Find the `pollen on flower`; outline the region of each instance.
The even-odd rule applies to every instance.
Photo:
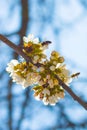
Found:
[[[55,80],[53,81],[54,85],[58,85],[59,83],[57,79],[53,79]]]

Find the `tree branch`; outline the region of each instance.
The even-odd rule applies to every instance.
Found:
[[[0,40],[2,41],[14,50],[15,50],[16,53],[20,55],[27,61],[32,63],[32,60],[27,56],[25,54],[20,47],[19,47],[12,42],[7,39],[7,38],[0,34]],[[83,100],[79,99],[81,98],[77,96],[65,83],[56,75],[55,74],[55,78],[59,81],[59,84],[71,95],[74,100],[75,100],[80,104],[87,110],[87,102],[86,104]],[[35,64],[34,63],[34,65],[35,65]]]
[[[25,54],[22,50],[21,47],[20,47],[16,45],[12,42],[2,35],[0,33],[0,40],[2,41],[14,50],[15,50],[15,52],[19,55],[20,55],[27,61],[28,61],[32,62],[30,58],[27,56]]]
[[[71,95],[74,100],[78,101],[79,105],[80,103],[87,111],[87,103],[86,103],[79,98],[67,85],[56,75],[55,74],[55,78],[59,81],[59,84]]]

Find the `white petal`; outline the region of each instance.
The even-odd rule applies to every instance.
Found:
[[[39,95],[34,97],[36,98],[35,99],[39,101],[40,99]]]
[[[34,55],[34,60],[36,60],[36,62],[39,58],[39,56],[37,54],[35,57]]]
[[[12,61],[11,59],[11,63],[14,63],[12,64],[17,65],[19,62],[17,60],[13,59]]]
[[[50,66],[50,70],[54,71],[56,69],[55,66]]]
[[[44,102],[43,101],[44,105],[48,105],[48,102]]]
[[[68,76],[70,74],[69,70],[65,69],[61,72],[66,76]]]
[[[34,37],[34,35],[33,34],[29,34],[28,37],[28,41],[33,41]]]
[[[51,106],[55,106],[56,104],[56,102],[51,102],[49,103]]]
[[[72,82],[72,78],[68,78],[66,82],[64,82],[68,85],[70,85],[68,84]]]
[[[44,105],[48,105],[48,102],[47,101],[43,101]]]
[[[32,41],[37,44],[38,42],[39,44],[39,39],[37,38],[36,38]]]
[[[15,60],[11,60],[10,63],[6,64],[9,66],[6,67],[6,71],[9,72],[13,73],[12,72],[14,71],[14,66],[18,64],[18,61],[14,59]]]
[[[24,42],[28,43],[28,38],[24,36],[23,39]]]
[[[46,87],[42,92],[45,96],[46,94],[49,95],[50,95],[50,92]]]
[[[57,65],[58,62],[54,61],[53,64],[56,65]]]
[[[48,101],[46,97],[44,97],[43,100],[44,105],[48,105],[49,102]]]
[[[44,50],[48,49],[48,45],[45,45],[41,48]]]
[[[58,63],[56,67],[56,68],[60,67],[60,63]]]

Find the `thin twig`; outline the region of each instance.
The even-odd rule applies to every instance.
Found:
[[[15,50],[16,53],[20,55],[27,61],[32,63],[32,60],[27,56],[26,55],[22,50],[21,48],[16,45],[12,42],[7,39],[7,38],[0,34],[0,40],[2,41],[10,47]],[[56,75],[55,74],[55,78],[59,81],[59,84],[71,95],[74,100],[75,100],[80,104],[87,110],[87,103],[80,99],[81,98],[77,96],[65,83]],[[35,64],[34,63],[34,65],[35,65]]]

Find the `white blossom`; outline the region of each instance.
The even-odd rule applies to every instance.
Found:
[[[14,59],[10,61],[11,62],[7,64],[6,71],[10,73],[13,73],[14,71],[14,66],[18,64],[19,62],[16,60]]]
[[[72,79],[73,78],[70,77],[66,78],[65,84],[69,86],[69,85],[72,81]]]
[[[44,71],[44,67],[39,67],[40,71],[43,72]]]
[[[56,67],[52,65],[51,67],[50,65],[50,70],[54,71],[56,68]]]
[[[44,45],[43,47],[42,45],[42,49],[43,51],[47,49],[48,49],[48,45]]]
[[[33,62],[33,63],[37,63],[39,59],[39,56],[37,54],[35,57],[34,55]]]
[[[43,101],[44,105],[48,105],[49,103],[49,102],[45,96],[42,101]]]
[[[70,73],[69,70],[65,69],[62,71],[62,73],[63,75],[67,77],[68,77]]]
[[[56,65],[59,63],[57,61],[53,61],[53,64]]]
[[[59,62],[56,66],[56,68],[59,68],[61,64]]]
[[[39,58],[39,56],[37,54],[35,57],[34,55],[34,60],[36,60],[36,62]]]
[[[10,74],[13,80],[13,82],[17,82],[15,83],[22,85],[23,88],[25,88],[32,85],[33,87],[34,92],[34,96],[36,100],[42,100],[45,105],[54,105],[60,100],[58,99],[64,98],[64,89],[60,85],[58,80],[57,80],[55,75],[58,75],[61,80],[67,85],[72,81],[69,70],[65,67],[67,66],[63,64],[64,60],[64,58],[60,56],[60,55],[58,52],[54,51],[52,51],[50,58],[50,60],[46,59],[46,55],[42,52],[48,47],[48,44],[46,45],[41,44],[41,43],[38,38],[34,38],[34,36],[35,35],[31,34],[27,36],[29,37],[23,37],[24,45],[24,47],[29,47],[32,45],[32,54],[28,53],[25,48],[25,50],[23,49],[24,52],[26,52],[26,55],[30,56],[31,60],[32,60],[31,64],[29,63],[28,65],[27,62],[25,60],[20,62],[20,63],[16,60],[15,59],[11,61],[8,65],[6,69]],[[44,65],[42,66],[32,65],[37,63],[41,63]],[[36,45],[35,44],[39,43],[39,45]],[[35,47],[35,46],[36,46],[36,50]],[[28,45],[30,46],[27,46]]]
[[[45,95],[50,95],[50,91],[46,88],[41,92]]]
[[[50,55],[52,56],[49,58],[54,59],[55,59],[55,56]]]
[[[30,42],[32,42],[36,44],[39,43],[39,39],[38,38],[34,38],[34,35],[33,34],[29,34],[28,37],[23,36],[25,37],[23,37],[23,41],[27,43]]]
[[[53,95],[49,97],[49,104],[54,106],[56,104],[57,100],[56,96],[54,95]]]
[[[53,88],[54,86],[53,80],[52,79],[48,80],[48,81],[50,88]]]
[[[35,96],[34,94],[35,99],[39,101],[40,99],[40,95]]]
[[[59,92],[61,93],[56,93],[53,95],[49,95],[47,98],[46,95],[44,97],[42,101],[43,101],[44,105],[48,105],[48,104],[53,106],[58,102],[60,98],[64,98],[64,92]]]
[[[25,78],[24,78],[16,73],[17,70],[14,69],[14,65],[15,67],[19,62],[17,60],[14,60],[10,61],[10,62],[7,67],[6,70],[7,71],[9,72],[11,77],[12,77],[14,83],[15,82],[18,84],[22,85],[23,88],[25,88],[37,82],[38,77],[36,73],[32,72],[33,73],[28,73]],[[25,69],[22,71],[22,73],[27,70]]]
[[[58,94],[59,98],[64,98],[64,92],[61,92]]]
[[[39,86],[40,84],[41,86],[44,85],[44,81],[42,80],[40,80],[39,82]]]
[[[41,78],[41,76],[39,74],[37,77],[38,82]]]
[[[36,71],[37,69],[37,67],[33,65],[32,68],[32,70]]]

